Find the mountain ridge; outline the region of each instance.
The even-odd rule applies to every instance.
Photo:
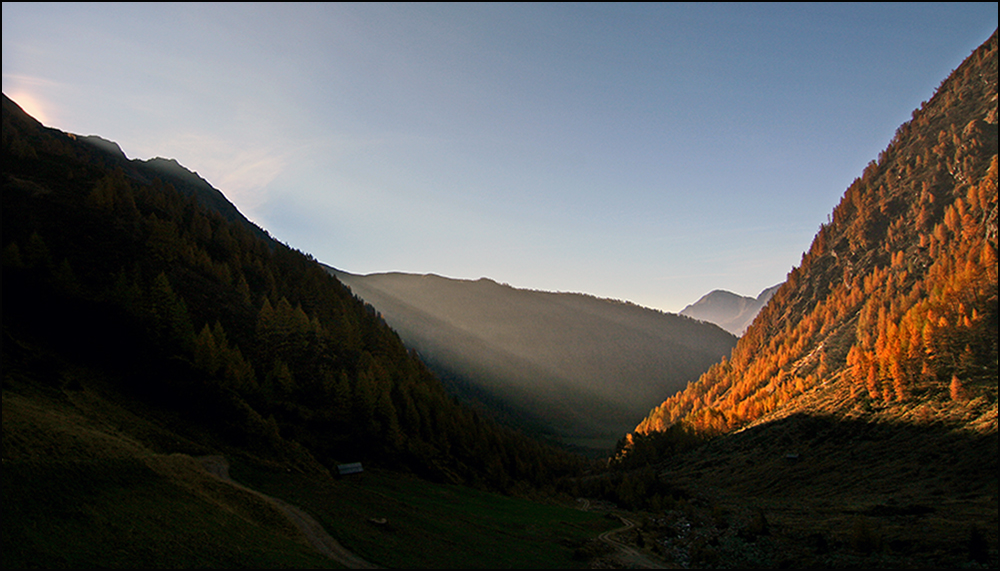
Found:
[[[330,269],[361,298],[372,304],[407,343],[421,354],[442,377],[452,379],[457,389],[476,392],[507,410],[518,410],[530,426],[546,426],[564,438],[602,435],[603,447],[611,447],[622,432],[617,429],[642,413],[642,403],[655,402],[664,389],[675,390],[731,350],[736,339],[714,325],[625,302],[598,298],[587,294],[551,292],[515,288],[487,278],[460,280],[429,274],[384,273],[361,276]]]
[[[64,132],[44,125],[28,114],[4,93],[1,100],[6,117],[4,141],[9,141],[12,154],[21,158],[37,157],[38,149],[43,152],[54,151],[71,153],[77,160],[83,160],[112,169],[121,169],[124,175],[131,179],[144,184],[152,184],[157,180],[170,185],[183,194],[192,196],[230,221],[244,226],[260,237],[268,241],[273,240],[267,232],[249,220],[217,189],[195,172],[188,169],[172,158],[155,157],[147,160],[129,159],[118,143],[96,135],[80,135]]]

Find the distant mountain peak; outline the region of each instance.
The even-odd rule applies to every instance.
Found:
[[[780,286],[779,284],[762,291],[756,298],[741,295],[725,290],[714,290],[683,309],[679,314],[696,319],[713,323],[736,335],[741,335],[753,321],[759,311],[763,308]]]

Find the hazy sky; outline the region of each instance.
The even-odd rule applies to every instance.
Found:
[[[223,191],[241,211],[277,238],[338,268],[355,273],[403,271],[472,279],[484,276],[524,288],[586,292],[676,312],[714,288],[750,295],[784,280],[848,186],[943,79],[997,28],[997,2],[977,4],[593,4],[413,5],[275,4],[167,5],[2,4],[2,90],[43,123],[72,133],[96,134],[118,142],[129,158],[173,157]]]

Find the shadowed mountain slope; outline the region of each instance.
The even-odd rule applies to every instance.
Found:
[[[731,333],[738,336],[742,335],[780,286],[780,284],[764,290],[755,298],[740,295],[724,290],[715,290],[704,296],[693,304],[687,306],[678,313],[682,315],[716,324]]]
[[[681,388],[733,349],[735,338],[713,325],[627,303],[578,294],[556,293],[518,289],[483,278],[475,281],[450,279],[438,276],[395,273],[359,276],[331,270],[359,296],[376,307],[389,324],[442,376],[467,395],[500,407],[527,425],[578,442],[580,438],[594,439],[607,449],[665,394]]]
[[[52,355],[47,359],[30,358],[20,366],[27,378],[59,378],[45,372],[41,361],[81,363],[115,379],[112,389],[144,402],[159,414],[182,416],[186,422],[245,452],[280,462],[328,469],[344,459],[358,459],[411,470],[436,479],[479,482],[505,490],[519,481],[503,465],[517,461],[523,474],[543,475],[545,468],[524,455],[546,448],[457,404],[433,375],[378,316],[311,257],[272,240],[238,213],[219,191],[172,160],[126,161],[115,144],[92,137],[83,138],[41,126],[5,96],[3,100],[3,344],[5,372],[21,350]],[[548,450],[562,461],[578,462],[564,453]]]

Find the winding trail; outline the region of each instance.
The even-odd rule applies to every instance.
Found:
[[[314,548],[331,559],[351,569],[377,569],[381,567],[365,560],[346,549],[327,533],[320,523],[298,507],[278,499],[249,488],[232,480],[229,475],[229,463],[223,456],[206,456],[198,459],[201,465],[208,473],[225,482],[246,492],[254,494],[272,505],[287,517],[304,535]]]
[[[613,535],[630,530],[636,526],[633,521],[619,515],[617,516],[624,525],[623,527],[608,531],[600,535],[599,539],[617,550],[617,558],[629,568],[662,569],[669,568],[662,562],[656,560],[639,550],[629,545],[614,539]]]
[[[623,523],[623,527],[607,531],[601,534],[598,539],[616,550],[615,559],[628,568],[662,569],[673,568],[633,547],[617,540],[612,536],[632,529],[636,526],[634,522],[618,514],[614,514]],[[590,511],[590,501],[584,498],[578,498],[579,510]]]

